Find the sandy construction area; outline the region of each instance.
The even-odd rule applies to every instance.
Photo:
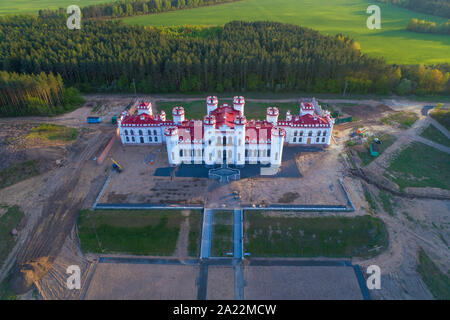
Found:
[[[116,264],[102,263],[97,266],[94,274],[87,292],[85,298],[89,300],[96,300],[100,299],[113,300],[121,299],[148,300],[193,300],[197,298],[197,292],[196,281],[199,270],[197,266],[164,265],[132,264]]]
[[[341,299],[339,300],[351,299],[355,300],[362,299],[362,294],[352,267],[301,267],[279,266],[268,267],[250,266],[245,269],[244,273],[246,281],[246,286],[244,292],[244,296],[246,300],[279,300],[292,299],[296,300],[329,299]]]

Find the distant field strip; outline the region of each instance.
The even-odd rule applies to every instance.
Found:
[[[0,15],[11,14],[37,14],[40,9],[51,9],[66,8],[71,5],[77,5],[81,7],[95,4],[99,4],[112,2],[112,0],[16,0],[12,1],[2,0],[0,3]]]
[[[366,10],[372,2],[364,0],[329,0],[325,1],[309,0],[245,0],[240,2],[160,14],[126,18],[122,20],[130,24],[158,26],[185,25],[221,25],[234,20],[257,21],[268,20],[294,24],[312,28],[327,34],[333,35],[340,33],[350,36],[360,43],[363,52],[373,56],[384,57],[390,63],[418,64],[422,63],[427,64],[450,62],[450,37],[445,35],[424,34],[409,32],[405,28],[413,17],[443,23],[445,19],[410,11],[396,6],[379,4],[382,10],[382,30],[369,30],[366,26],[367,15]]]

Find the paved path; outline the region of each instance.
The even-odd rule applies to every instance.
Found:
[[[236,209],[235,211],[234,209],[234,241],[234,258],[239,259],[243,259],[243,210]]]
[[[210,209],[204,209],[203,220],[202,233],[200,258],[202,259],[206,259],[210,257],[211,247],[211,235],[212,227],[213,211]]]

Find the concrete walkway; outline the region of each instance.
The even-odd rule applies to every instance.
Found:
[[[243,259],[243,210],[236,209],[235,211],[234,209],[234,241],[234,258],[239,259]]]
[[[211,247],[211,235],[212,227],[213,211],[210,209],[204,209],[203,219],[202,232],[201,247],[200,258],[202,259],[206,259],[210,257]]]

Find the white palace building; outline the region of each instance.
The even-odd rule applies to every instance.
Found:
[[[284,145],[320,146],[325,147],[329,146],[334,121],[329,112],[322,109],[315,99],[300,103],[298,114],[292,114],[288,110],[285,119],[280,119],[278,107],[268,107],[265,120],[247,120],[244,114],[245,101],[243,97],[234,97],[233,105],[223,104],[219,106],[217,97],[208,97],[206,103],[207,113],[203,120],[186,120],[184,107],[174,107],[172,111],[172,120],[166,120],[166,114],[163,110],[158,114],[153,114],[151,102],[140,102],[137,107],[137,113],[133,114],[124,111],[118,122],[118,126],[121,140],[124,145],[148,144],[166,144],[169,162],[173,167],[182,163],[189,164],[203,164],[209,166],[226,163],[241,167],[247,164],[267,164],[275,167],[280,166],[283,153]]]

